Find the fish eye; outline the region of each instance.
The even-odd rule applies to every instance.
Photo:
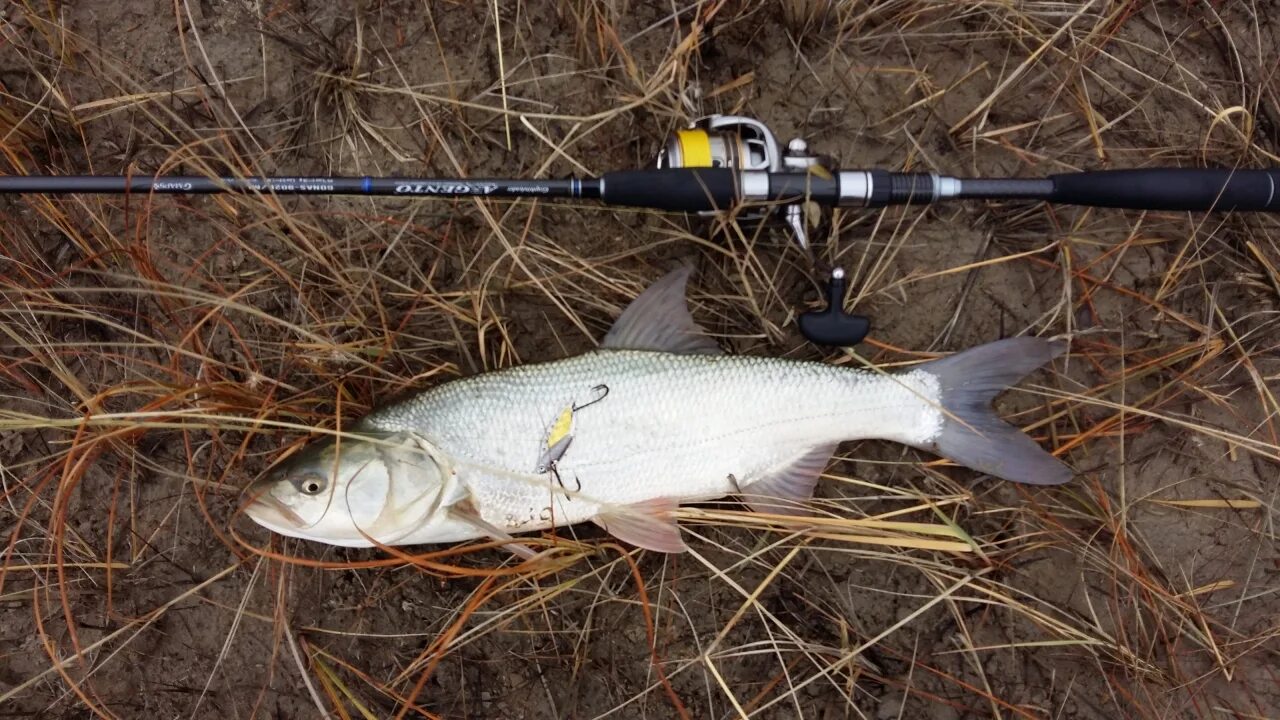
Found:
[[[322,492],[327,485],[327,478],[316,473],[308,473],[294,479],[293,483],[298,490],[304,494],[309,495],[316,495]]]

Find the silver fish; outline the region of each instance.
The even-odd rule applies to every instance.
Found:
[[[1065,343],[1027,337],[1002,340],[892,374],[774,358],[726,355],[694,322],[685,303],[686,267],[657,281],[624,311],[597,350],[555,362],[527,365],[453,381],[366,415],[348,435],[314,443],[250,486],[247,515],[279,534],[343,546],[401,545],[454,542],[487,537],[510,541],[515,534],[592,521],[626,542],[655,551],[678,552],[686,548],[673,514],[677,505],[737,495],[756,511],[800,514],[839,442],[867,438],[895,441],[941,455],[969,468],[1014,482],[1048,485],[1069,481],[1073,471],[991,411],[993,397],[1065,350]]]

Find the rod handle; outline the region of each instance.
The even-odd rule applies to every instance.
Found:
[[[738,172],[727,168],[691,168],[677,169],[667,168],[608,172],[600,177],[600,197],[606,204],[647,208],[677,212],[699,212],[731,209],[738,197]]]
[[[1100,207],[1158,210],[1203,211],[1280,211],[1280,170],[1234,169],[1154,168],[1146,169],[1092,171],[1049,176],[1053,183],[1053,192],[1047,199],[1053,202]]]

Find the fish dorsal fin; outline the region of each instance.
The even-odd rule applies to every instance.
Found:
[[[604,338],[602,346],[609,349],[649,350],[685,354],[717,354],[722,352],[719,347],[692,318],[688,309],[685,296],[686,282],[693,268],[685,266],[671,272],[651,285],[627,307]]]
[[[668,498],[658,498],[617,508],[600,514],[592,520],[614,536],[635,546],[659,552],[674,553],[684,552],[687,548],[681,536],[674,512],[678,506],[677,502]]]
[[[743,488],[744,502],[757,512],[785,515],[806,515],[803,505],[812,495],[821,474],[828,463],[837,446],[833,444],[813,448],[801,454],[792,461]]]

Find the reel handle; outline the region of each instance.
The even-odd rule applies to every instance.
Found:
[[[807,339],[815,344],[838,347],[850,347],[861,343],[869,332],[871,323],[868,317],[844,312],[843,305],[847,290],[847,281],[843,268],[837,267],[832,270],[830,280],[827,286],[827,307],[821,311],[812,311],[801,314],[797,320],[800,331]]]

